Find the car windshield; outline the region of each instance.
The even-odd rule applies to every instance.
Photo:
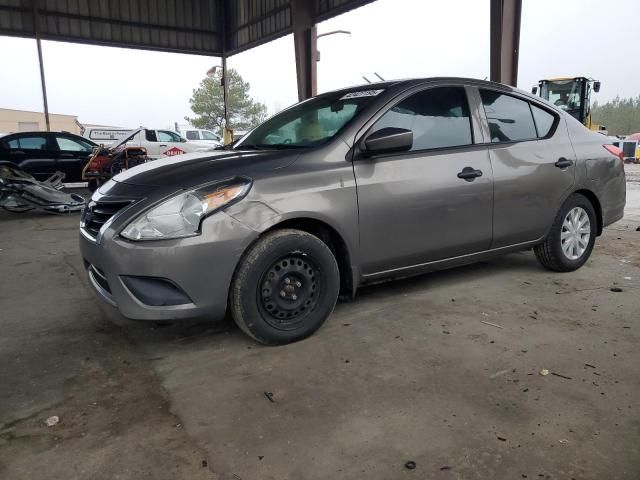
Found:
[[[276,115],[257,127],[243,138],[234,148],[238,150],[256,148],[292,148],[311,147],[324,143],[332,138],[348,123],[376,96],[384,90],[360,90],[346,93],[342,92],[326,94],[298,104]]]
[[[566,111],[575,116],[579,115],[582,107],[581,95],[582,91],[582,82],[576,79],[565,80],[547,81],[542,85],[541,92],[541,96],[559,108]]]

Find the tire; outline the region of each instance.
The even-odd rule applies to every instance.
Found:
[[[547,269],[559,272],[567,272],[576,270],[582,266],[589,258],[593,249],[597,232],[597,219],[594,207],[588,198],[580,194],[573,194],[565,202],[559,211],[548,234],[543,243],[534,248],[536,258]],[[587,220],[588,218],[588,239],[586,238]],[[577,213],[578,217],[573,216]]]
[[[243,331],[258,342],[269,345],[286,344],[307,338],[320,328],[332,311],[337,301],[340,286],[339,271],[336,259],[327,245],[315,236],[300,230],[284,229],[267,233],[254,244],[243,257],[238,266],[231,285],[229,302],[232,318]]]

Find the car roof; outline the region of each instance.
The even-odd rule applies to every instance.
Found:
[[[15,132],[7,135],[1,138],[6,140],[8,136],[13,138],[27,135],[43,135],[58,134],[65,135],[76,138],[91,144],[97,147],[97,144],[88,138],[69,132],[65,131],[27,131],[23,132]]]
[[[539,97],[534,96],[529,92],[517,88],[512,86],[496,82],[466,77],[423,77],[384,81],[368,83],[358,85],[335,90],[321,94],[334,94],[347,93],[362,90],[389,89],[400,89],[417,85],[432,83],[440,83],[456,85],[467,85],[512,91],[530,98],[539,99]]]

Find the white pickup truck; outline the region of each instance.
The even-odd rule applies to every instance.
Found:
[[[195,143],[204,147],[208,147],[213,148],[222,146],[223,142],[219,135],[210,130],[201,129],[193,128],[188,128],[179,132],[189,141]]]
[[[122,139],[125,135],[130,137],[126,142],[128,146],[139,146],[145,148],[149,157],[156,158],[209,150],[212,148],[206,145],[202,145],[189,141],[175,132],[168,130],[159,130],[143,128],[129,131],[102,129],[98,133],[92,129],[87,129],[82,136],[92,139],[94,142],[108,146]],[[116,135],[116,139],[108,138]],[[105,137],[103,140],[97,137]],[[94,138],[91,137],[92,133]]]

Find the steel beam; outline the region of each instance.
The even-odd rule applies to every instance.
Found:
[[[522,0],[490,0],[490,80],[516,86],[517,84],[519,48]]]
[[[296,64],[298,92],[300,102],[317,94],[317,32],[314,20],[314,2],[307,0],[291,0],[291,8],[292,24],[294,36],[294,45]]]

